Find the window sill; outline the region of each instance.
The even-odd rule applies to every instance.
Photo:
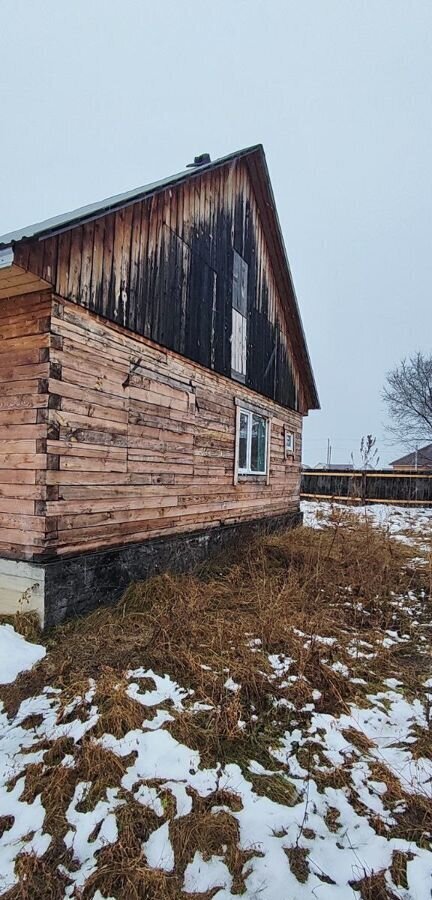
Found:
[[[258,474],[238,473],[238,483],[252,482],[253,483],[267,483],[267,474]]]

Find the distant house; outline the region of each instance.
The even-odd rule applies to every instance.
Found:
[[[258,145],[212,162],[206,154],[181,173],[0,238],[0,611],[37,608],[47,626],[121,595],[129,581],[201,558],[208,548],[231,540],[242,528],[285,525],[299,521],[302,419],[319,402],[263,149]]]
[[[330,463],[326,468],[332,471],[350,471],[354,469],[354,465],[351,463],[335,464],[337,463]]]
[[[432,469],[432,443],[410,453],[390,463],[393,470],[414,469]]]
[[[309,468],[313,468],[321,470],[332,471],[350,471],[354,469],[354,465],[351,463],[336,464],[334,463],[321,463],[313,467],[307,467]]]

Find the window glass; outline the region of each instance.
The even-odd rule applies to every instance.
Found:
[[[292,454],[294,451],[294,436],[293,432],[285,431],[285,453],[288,454]]]
[[[252,418],[251,455],[251,460],[250,467],[252,472],[264,472],[266,467],[266,419],[253,413]]]
[[[233,269],[233,286],[232,307],[244,316],[247,314],[247,295],[248,273],[248,266],[245,260],[234,250]]]
[[[241,411],[240,416],[239,450],[239,458],[238,463],[239,469],[247,469],[247,445],[249,416],[245,413]]]
[[[238,461],[238,471],[243,474],[265,474],[267,470],[267,437],[268,421],[266,417],[244,409],[239,409]]]

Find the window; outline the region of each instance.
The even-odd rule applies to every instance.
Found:
[[[247,312],[247,296],[248,274],[248,265],[238,253],[234,249],[233,266],[233,288],[232,305],[241,315],[246,316]]]
[[[286,457],[294,454],[294,433],[285,428],[285,455]]]
[[[238,446],[238,473],[241,475],[263,475],[267,474],[268,419],[250,410],[240,408],[238,421],[239,425]]]
[[[231,365],[231,373],[233,378],[244,383],[246,379],[247,349],[247,300],[248,278],[248,265],[236,251],[234,251],[233,264],[232,309],[232,331],[231,342],[232,346]]]

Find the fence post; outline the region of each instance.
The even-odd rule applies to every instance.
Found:
[[[361,492],[363,504],[365,504],[367,497],[367,474],[366,470],[362,470],[362,487]]]

